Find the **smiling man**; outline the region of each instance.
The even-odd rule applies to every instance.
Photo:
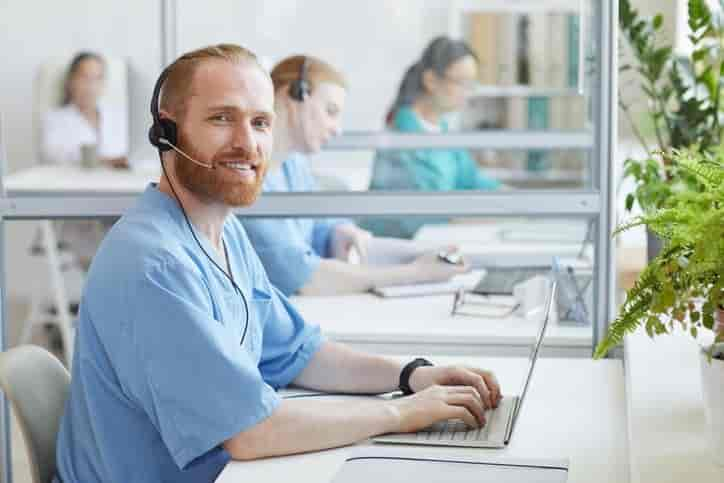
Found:
[[[58,444],[58,482],[211,482],[231,458],[250,459],[308,451],[349,444],[380,433],[417,430],[443,419],[457,417],[474,426],[484,423],[484,409],[497,405],[501,394],[491,372],[467,368],[422,366],[419,360],[405,366],[393,360],[361,353],[322,339],[318,328],[306,323],[268,279],[240,224],[232,214],[233,208],[252,204],[259,194],[272,144],[274,93],[269,75],[260,67],[254,55],[241,47],[223,44],[191,52],[177,59],[160,77],[152,101],[153,126],[148,137],[160,151],[164,173],[158,184],[151,184],[137,202],[110,231],[91,265],[80,308],[70,395],[62,421]],[[393,391],[400,385],[413,395],[391,401],[375,400],[333,403],[310,399],[282,400],[275,389],[291,384],[316,390],[370,393]]]

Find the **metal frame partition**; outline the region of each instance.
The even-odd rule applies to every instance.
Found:
[[[595,241],[593,345],[597,344],[606,331],[613,314],[613,248],[610,242],[613,203],[612,162],[616,121],[616,58],[615,21],[617,17],[617,3],[606,0],[592,0],[595,16],[601,21],[591,25],[597,29],[592,33],[597,53],[595,65],[594,133],[492,132],[443,136],[398,135],[386,133],[348,134],[334,141],[328,149],[374,149],[381,148],[482,146],[501,148],[590,147],[592,141],[591,163],[592,189],[576,191],[514,191],[490,193],[415,193],[411,192],[335,193],[305,193],[264,196],[254,206],[238,212],[246,216],[377,216],[402,215],[491,216],[507,215],[561,217],[565,216],[593,220],[596,228]],[[2,180],[6,160],[0,123],[0,250],[4,248],[6,220],[52,219],[58,218],[118,216],[134,202],[136,195],[112,196],[94,193],[81,197],[64,195],[16,197],[8,198]],[[161,0],[163,64],[176,55],[176,0]],[[0,400],[0,459],[2,483],[12,482],[8,403],[3,394]],[[7,347],[5,326],[6,314],[5,286],[0,287],[0,351]],[[5,250],[0,253],[0,273],[5,274]],[[103,196],[105,202],[97,204],[97,196]]]

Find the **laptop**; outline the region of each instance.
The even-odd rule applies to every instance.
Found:
[[[472,290],[472,292],[482,295],[513,295],[514,286],[538,275],[545,275],[551,272],[551,265],[547,266],[504,267],[486,267],[485,272],[483,276]]]
[[[515,396],[504,396],[500,402],[499,407],[485,412],[486,424],[481,428],[472,429],[466,426],[462,420],[453,419],[437,423],[418,432],[412,433],[389,434],[373,437],[372,441],[379,443],[466,447],[477,448],[503,448],[509,443],[524,401],[548,323],[551,317],[557,286],[557,280],[552,280],[546,303],[545,313],[531,351],[527,373],[520,392]]]

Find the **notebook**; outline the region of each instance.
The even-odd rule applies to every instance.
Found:
[[[483,273],[481,270],[473,270],[467,273],[455,276],[449,280],[444,282],[426,283],[420,283],[401,285],[379,286],[372,289],[372,293],[381,297],[411,297],[437,295],[454,294],[460,288],[470,289],[476,285]]]

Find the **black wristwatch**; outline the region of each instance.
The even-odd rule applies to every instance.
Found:
[[[426,366],[434,366],[429,360],[422,358],[417,358],[412,361],[406,364],[403,368],[400,374],[399,381],[399,388],[404,395],[409,395],[414,393],[409,384],[410,377],[416,368]]]

